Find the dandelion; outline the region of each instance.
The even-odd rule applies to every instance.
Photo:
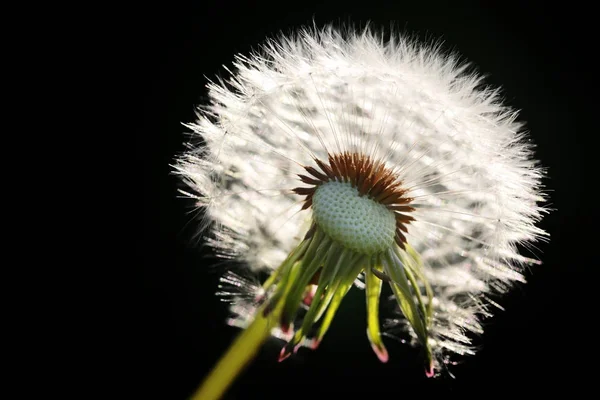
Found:
[[[369,29],[359,32],[330,29],[305,29],[296,36],[267,41],[261,50],[249,56],[238,56],[230,80],[208,84],[211,103],[200,110],[197,121],[188,126],[205,141],[198,147],[190,146],[175,167],[191,189],[189,193],[204,211],[202,231],[210,231],[207,240],[221,257],[242,261],[253,272],[268,271],[270,275],[262,284],[251,284],[231,272],[223,278],[227,284],[243,287],[247,294],[233,300],[231,324],[245,329],[197,392],[198,398],[218,398],[270,334],[284,340],[279,360],[287,358],[301,347],[318,348],[347,292],[356,284],[364,288],[367,312],[366,333],[376,356],[384,363],[389,359],[380,328],[379,305],[383,282],[390,286],[401,317],[392,319],[394,325],[403,327],[411,342],[423,350],[426,376],[435,376],[453,354],[472,354],[471,336],[482,332],[480,321],[498,306],[490,297],[507,291],[516,282],[524,282],[523,268],[540,262],[520,254],[518,246],[531,246],[547,234],[536,226],[543,213],[542,173],[516,112],[501,104],[497,90],[482,85],[482,79],[452,54],[444,54],[438,46],[424,45],[404,37],[379,38]]]

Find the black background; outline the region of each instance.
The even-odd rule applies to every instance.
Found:
[[[206,101],[206,77],[228,76],[221,65],[230,65],[235,53],[247,53],[267,37],[312,23],[372,23],[374,27],[389,28],[416,34],[425,39],[443,39],[447,49],[457,50],[488,76],[487,83],[501,85],[507,103],[520,111],[537,147],[536,155],[549,170],[547,185],[555,211],[540,224],[552,234],[550,244],[539,244],[543,265],[527,276],[529,283],[511,293],[501,302],[507,310],[487,321],[485,334],[476,341],[483,349],[453,369],[456,378],[426,379],[415,349],[386,339],[391,361],[382,365],[373,354],[366,338],[363,292],[353,290],[345,301],[321,347],[315,352],[305,349],[283,363],[276,362],[281,344],[275,341],[266,344],[257,358],[229,391],[227,399],[268,398],[339,398],[356,395],[397,397],[438,392],[482,396],[560,390],[580,394],[595,376],[593,364],[597,338],[592,307],[595,243],[598,217],[595,179],[590,175],[597,170],[594,154],[597,128],[592,122],[599,104],[594,99],[594,28],[586,16],[595,13],[586,6],[573,3],[559,9],[544,3],[482,2],[478,3],[394,1],[389,3],[315,2],[303,1],[274,3],[217,1],[139,6],[132,21],[135,38],[131,48],[139,63],[134,77],[141,82],[137,102],[144,106],[137,143],[139,161],[144,170],[144,222],[137,233],[139,280],[142,289],[134,310],[135,335],[130,345],[136,398],[186,399],[235,337],[236,329],[226,326],[227,306],[214,296],[222,270],[213,267],[209,251],[198,249],[191,239],[195,226],[190,213],[193,203],[177,195],[178,181],[171,173],[174,157],[183,150],[185,128],[180,123],[194,121],[195,106]]]

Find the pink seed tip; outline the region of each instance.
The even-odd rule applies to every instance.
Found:
[[[303,347],[302,346],[301,344],[296,344],[298,345],[294,346],[293,353],[296,354],[298,352],[299,348]]]
[[[381,362],[386,364],[389,359],[389,355],[385,347],[376,347],[378,346],[372,344],[372,348],[374,352],[380,361]]]
[[[312,343],[310,347],[311,347],[312,350],[316,350],[319,346],[321,341],[317,339],[314,339]]]
[[[434,376],[434,372],[433,363],[431,363],[427,369],[426,367],[425,373],[428,378],[430,378]]]
[[[280,352],[279,359],[278,357],[278,362],[281,362],[288,358],[291,354],[291,353],[287,351],[287,347],[283,347]]]

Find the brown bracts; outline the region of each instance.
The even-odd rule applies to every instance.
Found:
[[[360,196],[365,196],[385,206],[395,214],[396,222],[395,240],[399,247],[405,249],[407,225],[414,220],[412,216],[405,214],[415,210],[410,205],[412,198],[406,196],[407,189],[403,187],[402,181],[398,179],[394,172],[385,166],[383,162],[374,160],[364,154],[345,152],[340,154],[328,155],[328,164],[316,158],[314,160],[317,167],[309,166],[304,167],[308,175],[298,175],[302,182],[312,186],[294,188],[292,192],[305,197],[302,210],[312,207],[312,199],[316,190],[321,184],[332,181],[345,182],[349,183],[358,190]]]

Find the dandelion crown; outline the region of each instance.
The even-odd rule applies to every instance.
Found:
[[[218,398],[269,334],[286,341],[278,358],[285,359],[303,346],[315,349],[323,339],[346,293],[354,286],[364,288],[367,314],[366,332],[376,356],[383,362],[389,360],[380,329],[379,304],[383,282],[391,286],[398,312],[388,318],[392,329],[423,349],[426,375],[434,376],[453,355],[473,354],[470,335],[482,333],[481,318],[492,314],[495,304],[489,296],[505,292],[516,282],[523,282],[523,266],[540,263],[519,253],[517,245],[528,245],[547,236],[536,224],[544,212],[541,188],[542,170],[532,156],[533,149],[516,119],[516,112],[502,105],[495,90],[482,85],[481,78],[435,47],[427,46],[393,35],[387,42],[368,30],[362,32],[327,30],[303,30],[296,36],[266,42],[259,52],[235,59],[236,71],[227,82],[209,83],[210,104],[201,108],[196,122],[188,126],[205,141],[200,147],[190,146],[175,168],[192,190],[187,192],[205,212],[202,228],[208,242],[221,257],[243,261],[252,272],[269,271],[269,278],[258,286],[229,271],[222,278],[224,287],[241,287],[245,295],[233,296],[231,324],[245,329],[200,388],[196,398]]]

